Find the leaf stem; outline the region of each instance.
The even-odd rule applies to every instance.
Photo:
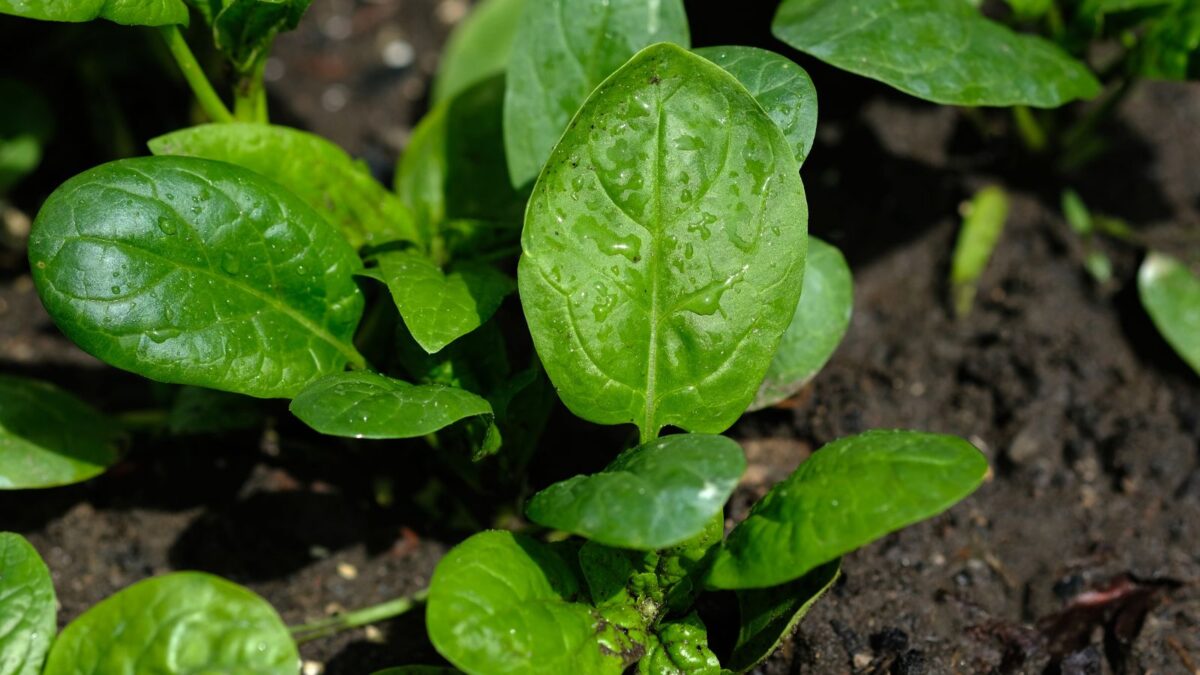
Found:
[[[205,113],[215,122],[226,123],[235,120],[207,78],[176,24],[160,27],[160,33],[173,57]]]
[[[259,59],[249,71],[241,75],[235,88],[234,117],[239,121],[261,123],[266,124],[269,120],[267,106],[266,92],[264,84],[264,75],[266,60],[265,56]]]
[[[1011,108],[1013,118],[1020,137],[1028,150],[1034,153],[1039,153],[1044,150],[1047,144],[1047,134],[1031,110],[1026,106],[1015,106]]]
[[[397,598],[375,605],[325,619],[290,627],[290,631],[296,643],[301,644],[355,628],[390,619],[402,615],[425,601],[429,588],[423,588],[410,595]]]

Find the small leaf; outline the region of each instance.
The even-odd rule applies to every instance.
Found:
[[[803,164],[811,150],[817,127],[817,92],[807,72],[788,58],[764,49],[740,46],[722,46],[697,49],[696,53],[722,67],[741,82],[783,132],[792,146],[799,164]]]
[[[761,589],[738,590],[737,595],[740,609],[739,634],[727,666],[738,672],[749,671],[767,659],[794,630],[816,601],[834,584],[840,573],[840,558],[819,566],[797,579],[778,586]]]
[[[354,160],[339,147],[319,136],[283,126],[247,123],[226,123],[194,126],[152,139],[147,145],[155,155],[183,155],[223,161],[241,166],[263,175],[288,189],[341,230],[349,242],[356,248],[368,243],[380,244],[399,239],[418,241],[411,215],[401,202],[373,178],[363,164]]]
[[[694,612],[681,619],[662,623],[658,628],[646,655],[638,664],[638,675],[720,675],[721,666],[715,654],[709,649],[706,626]]]
[[[56,631],[56,596],[49,570],[33,546],[19,534],[0,531],[0,675],[39,675]]]
[[[1179,261],[1163,253],[1151,252],[1140,267],[1138,277],[1138,288],[1142,303],[1158,330],[1181,358],[1200,375],[1200,278]]]
[[[277,33],[295,28],[312,0],[222,0],[223,7],[211,21],[215,43],[218,49],[227,56],[238,72],[245,73],[251,72],[257,63],[265,58]]]
[[[44,97],[34,89],[19,81],[0,77],[0,100],[6,103],[0,107],[0,196],[37,168],[42,158],[43,148],[52,135],[54,115]]]
[[[196,572],[180,572],[138,582],[97,604],[66,627],[54,643],[43,675],[76,675],[84,673],[227,673],[231,675],[296,675],[300,658],[286,626],[272,607],[251,591],[218,577]]]
[[[982,454],[966,441],[953,436],[904,431],[875,431],[837,440],[823,447],[752,507],[747,519],[735,528],[716,557],[707,580],[710,587],[725,589],[765,588],[791,581],[815,568],[897,529],[936,515],[971,493],[982,482],[988,466]]]
[[[578,109],[594,88],[641,49],[657,42],[672,42],[684,47],[691,44],[682,0],[529,0],[519,22],[508,69],[504,114],[504,134],[509,168],[513,186],[523,186],[536,179],[552,149]]]
[[[615,626],[601,611],[577,601],[581,596],[579,582],[569,565],[550,547],[528,537],[504,531],[488,531],[474,535],[450,551],[434,571],[427,602],[426,619],[428,633],[439,654],[470,675],[537,674],[619,675],[642,654],[643,648]]]
[[[980,190],[967,206],[964,219],[958,234],[952,261],[950,279],[956,315],[961,318],[970,313],[977,292],[978,282],[1002,234],[1009,208],[1009,202],[1006,192],[1000,187],[992,186]]]
[[[119,458],[117,441],[120,435],[120,427],[87,404],[47,383],[13,376],[0,375],[0,490],[46,488],[84,481],[102,473]]]
[[[84,350],[115,366],[158,381],[201,386],[260,397],[291,397],[315,378],[364,361],[350,343],[364,304],[352,275],[362,265],[350,246],[310,207],[277,184],[249,170],[226,163],[188,157],[153,157],[121,160],[94,168],[64,183],[46,201],[33,226],[28,251],[34,279],[44,305],[61,330]]]
[[[950,105],[1057,107],[1072,100],[1092,98],[1100,92],[1100,84],[1084,64],[1072,58],[1053,43],[1039,37],[1017,33],[989,19],[962,0],[784,0],[773,22],[773,33],[784,42],[838,68],[878,80],[918,98]]]
[[[802,294],[791,322],[783,338],[750,410],[756,410],[773,405],[796,394],[821,370],[837,348],[849,326],[853,305],[853,277],[839,249],[810,236]]]
[[[487,400],[461,389],[437,384],[418,385],[364,371],[355,371],[330,375],[314,382],[298,394],[290,405],[291,412],[313,429],[324,434],[355,438],[388,439],[421,437],[468,417],[493,415]]]
[[[455,27],[443,51],[433,86],[432,100],[435,104],[449,100],[476,84],[504,72],[507,68],[519,20],[528,0],[484,0],[476,4],[464,20]]]
[[[555,484],[536,494],[526,508],[528,517],[539,524],[573,533],[610,546],[641,550],[656,550],[673,546],[701,533],[715,514],[721,511],[745,469],[744,455],[736,443],[726,437],[695,434],[681,434],[662,438],[626,451],[600,473],[588,476],[578,476]]]
[[[177,24],[187,25],[189,19],[187,5],[181,0],[141,0],[134,2],[123,0],[0,0],[0,13],[41,20],[63,22],[85,22],[97,19],[105,19],[119,24],[130,25],[162,26]]]

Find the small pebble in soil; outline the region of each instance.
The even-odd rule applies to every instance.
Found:
[[[358,574],[357,568],[351,564],[342,562],[337,565],[337,574],[344,579],[351,580],[357,578]]]

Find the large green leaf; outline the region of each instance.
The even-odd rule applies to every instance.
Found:
[[[39,675],[56,631],[56,596],[49,571],[35,549],[21,535],[0,531],[0,675]]]
[[[709,649],[707,630],[704,624],[694,612],[680,619],[663,622],[658,628],[645,656],[638,664],[637,672],[641,675],[720,675],[721,666],[715,654]]]
[[[519,23],[508,69],[504,116],[504,132],[508,163],[513,185],[523,186],[535,179],[575,113],[594,88],[642,48],[657,42],[671,42],[687,47],[691,43],[682,0],[529,0]]]
[[[803,164],[812,147],[817,125],[817,92],[807,72],[788,58],[764,49],[740,46],[723,46],[696,49],[696,53],[717,64],[732,74],[743,84],[780,128],[793,147],[798,163]]]
[[[781,585],[762,589],[737,590],[740,613],[738,638],[726,666],[738,672],[746,672],[762,662],[788,638],[812,606],[837,579],[840,572],[840,559],[823,564],[797,579]]]
[[[844,258],[838,249],[814,237],[810,237],[803,290],[794,315],[750,409],[757,410],[787,399],[805,386],[829,360],[848,328],[853,307],[853,278]]]
[[[126,0],[0,0],[0,14],[7,14],[40,20],[66,22],[88,22],[99,18],[109,20],[119,24],[157,26],[177,24],[188,25],[188,9],[182,0],[140,0],[133,2]]]
[[[0,108],[0,196],[38,166],[41,160],[44,146],[52,134],[54,125],[54,115],[44,97],[33,88],[17,80],[0,77],[0,101],[5,102]]]
[[[442,54],[438,69],[433,85],[432,100],[436,103],[449,100],[470,87],[495,75],[504,73],[507,67],[519,20],[528,0],[484,0],[476,5],[471,12],[453,31]]]
[[[1140,267],[1138,278],[1138,288],[1142,303],[1158,330],[1184,361],[1200,375],[1200,278],[1194,274],[1181,262],[1163,253],[1151,252]]]
[[[988,463],[979,451],[959,437],[918,432],[877,430],[838,440],[823,447],[752,507],[747,519],[735,528],[716,557],[707,580],[710,587],[730,589],[765,588],[791,581],[815,568],[895,530],[940,513],[972,492],[983,480]]]
[[[88,352],[113,365],[159,381],[203,386],[261,397],[291,397],[316,377],[341,370],[347,363],[364,364],[351,342],[364,303],[352,275],[362,265],[351,247],[309,205],[261,175],[235,165],[189,157],[154,157],[122,160],[97,167],[67,181],[48,198],[34,224],[29,244],[30,267],[43,303],[62,331]]]
[[[195,572],[181,572],[153,578],[135,584],[100,602],[66,627],[53,645],[43,675],[106,675],[120,673],[207,673],[227,675],[295,675],[299,666],[299,655],[290,634],[277,613],[266,601],[247,589],[217,577]]]
[[[667,424],[706,434],[723,432],[747,408],[799,301],[806,243],[807,208],[794,154],[779,128],[733,77],[705,59],[666,43],[644,50],[594,92],[560,142],[534,190],[527,213],[519,272],[520,295],[539,355],[566,405],[577,415],[601,424],[636,423],[647,440]]]
[[[366,243],[378,244],[397,239],[418,240],[411,216],[400,201],[373,178],[363,163],[354,160],[339,147],[319,136],[283,126],[247,123],[228,123],[195,126],[155,138],[147,144],[155,155],[184,155],[224,161],[242,166],[270,178],[297,195],[338,228],[356,249]]]
[[[429,637],[440,654],[469,675],[537,674],[618,675],[642,654],[643,647],[636,638],[620,630],[602,611],[578,601],[582,596],[578,578],[567,563],[552,548],[526,536],[504,531],[490,531],[476,534],[450,551],[434,571],[427,602],[426,621]]]
[[[745,459],[740,447],[730,439],[720,436],[696,434],[682,434],[664,437],[626,451],[601,472],[588,476],[581,475],[555,484],[536,494],[526,508],[528,517],[539,524],[573,533],[610,546],[641,550],[657,550],[678,544],[700,533],[716,514],[720,513],[745,469]]]
[[[85,403],[47,383],[13,376],[0,375],[0,490],[43,488],[75,483],[94,477],[116,462],[119,456],[117,441],[121,431],[116,424]]]
[[[1075,99],[1093,97],[1101,90],[1098,82],[1085,65],[1073,59],[1054,44],[1036,36],[1018,34],[988,18],[962,0],[784,0],[773,22],[773,34],[788,44],[834,66],[878,80],[914,96],[938,103],[973,106],[1012,106],[1055,107]]]

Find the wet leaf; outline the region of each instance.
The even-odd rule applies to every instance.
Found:
[[[19,534],[0,531],[0,675],[39,675],[56,631],[56,596],[49,570],[33,546]]]
[[[738,590],[737,595],[740,610],[739,633],[733,652],[726,665],[737,672],[746,672],[763,662],[790,636],[813,605],[836,581],[840,573],[840,558],[815,568],[800,578],[781,585],[762,589]]]
[[[464,20],[455,27],[442,54],[433,86],[432,100],[435,104],[449,100],[478,83],[506,71],[519,20],[528,0],[484,0],[476,4]]]
[[[1184,361],[1200,375],[1200,278],[1179,261],[1163,253],[1151,252],[1140,267],[1138,277],[1138,288],[1142,303],[1158,330]]]
[[[8,14],[33,19],[63,22],[85,22],[97,19],[105,19],[119,24],[132,25],[160,26],[176,24],[187,25],[189,19],[187,7],[182,0],[141,0],[135,3],[124,0],[72,0],[68,1],[34,0],[0,0],[0,14]]]
[[[709,649],[706,626],[694,612],[678,620],[664,622],[657,628],[655,638],[651,642],[646,655],[638,664],[637,672],[641,675],[720,675],[721,666],[715,654]]]
[[[33,226],[29,247],[30,264],[41,300],[61,330],[84,350],[111,364],[157,381],[202,386],[260,397],[292,397],[315,378],[364,361],[350,343],[363,309],[363,299],[351,275],[362,265],[350,246],[310,207],[277,184],[249,170],[230,164],[189,157],[155,157],[122,160],[96,167],[64,183],[46,201]]]
[[[657,45],[642,51],[591,96],[556,149],[534,190],[526,217],[519,280],[522,303],[539,354],[564,403],[580,417],[603,424],[636,423],[647,440],[668,424],[704,434],[724,431],[748,407],[799,301],[806,243],[807,209],[794,155],[782,133],[735,78],[706,60],[672,45]]]

